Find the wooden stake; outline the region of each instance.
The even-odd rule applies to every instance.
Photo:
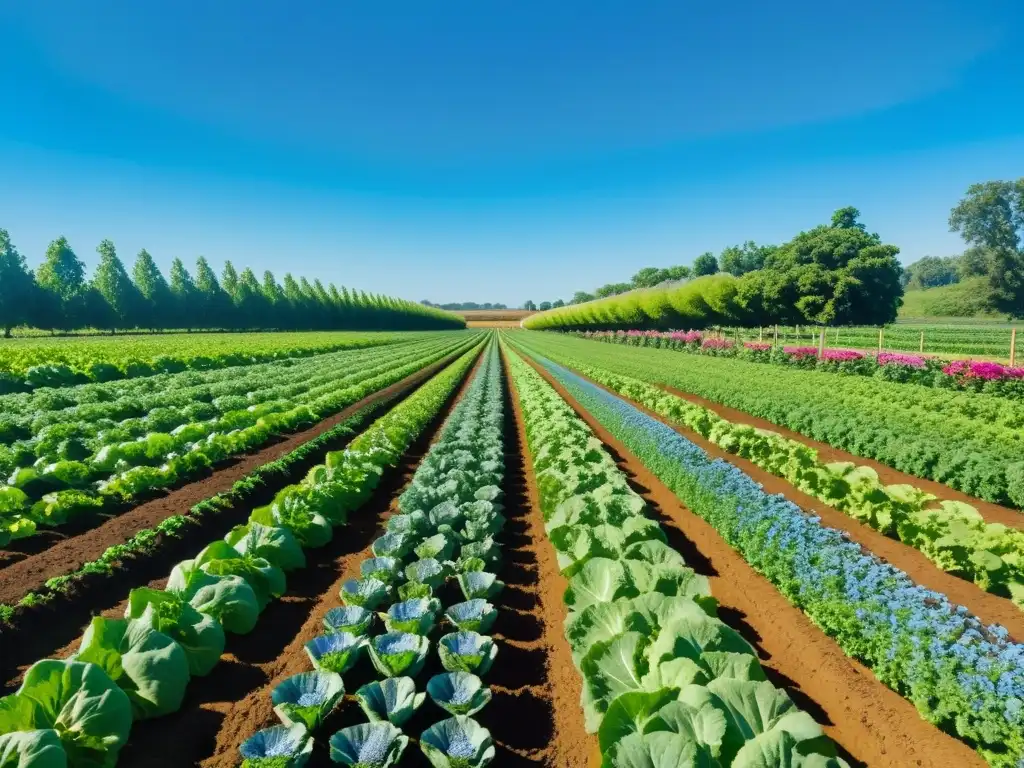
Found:
[[[763,327],[759,327],[759,342],[763,342]]]
[[[825,345],[825,336],[826,332],[825,328],[822,328],[819,335],[819,344],[818,355],[819,359],[823,358],[823,353]]]
[[[878,341],[878,351],[881,352],[883,348],[883,330],[880,326],[879,330]]]
[[[774,347],[778,347],[778,339],[779,329],[778,324],[775,324],[774,329],[774,344],[773,342]]]
[[[1014,367],[1016,362],[1016,341],[1017,329],[1013,328],[1011,331],[1010,350],[1010,367]]]
[[[919,350],[923,355],[924,349],[924,344],[925,334],[923,330],[920,333],[920,345]]]

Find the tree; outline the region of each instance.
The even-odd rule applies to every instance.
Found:
[[[97,248],[100,258],[92,282],[93,286],[107,305],[103,309],[103,316],[94,318],[96,325],[109,328],[116,333],[117,328],[125,328],[133,325],[141,299],[116,252],[113,242],[105,238]]]
[[[196,262],[195,284],[197,300],[195,309],[198,320],[195,327],[210,328],[222,328],[229,327],[230,300],[221,287],[214,272],[205,258],[201,255]]]
[[[172,307],[173,327],[191,329],[195,324],[195,319],[194,313],[199,302],[198,292],[191,276],[185,268],[180,258],[175,258],[172,262],[170,273],[170,282],[169,289],[172,301]]]
[[[174,299],[167,282],[147,250],[141,249],[134,262],[132,278],[140,299],[137,317],[137,324],[151,329],[172,327],[175,317]]]
[[[1014,181],[993,181],[970,185],[965,196],[951,211],[949,222],[950,230],[959,232],[968,244],[986,249],[986,263],[993,308],[1007,313],[1014,317],[1024,317],[1024,251],[1021,246],[1024,238],[1024,177]]]
[[[730,246],[724,249],[720,255],[718,262],[722,271],[732,274],[738,277],[756,270],[762,269],[769,255],[775,250],[776,246],[760,246],[752,241],[747,241],[741,246]]]
[[[539,308],[540,311],[546,311],[552,308],[552,303],[549,301],[545,301],[540,303]]]
[[[632,283],[609,283],[596,289],[595,293],[599,298],[603,298],[624,293],[633,289]]]
[[[646,267],[639,270],[631,279],[632,285],[636,288],[640,288],[653,287],[662,281],[662,276],[663,270],[656,267]]]
[[[11,242],[7,231],[0,228],[0,324],[4,329],[4,337],[9,339],[13,327],[32,322],[37,306],[37,287],[24,258]]]
[[[221,275],[220,285],[228,300],[225,306],[225,326],[236,329],[244,325],[239,309],[242,299],[239,282],[239,276],[231,261],[226,260]]]
[[[552,303],[552,308],[560,308],[565,306],[565,302],[560,299],[558,299],[553,302]]]
[[[957,261],[957,271],[959,280],[964,280],[974,277],[989,275],[990,252],[986,246],[973,246],[966,249]]]
[[[718,262],[715,257],[711,252],[705,252],[695,259],[692,270],[692,274],[697,277],[716,274],[719,270]]]
[[[46,319],[41,318],[44,327],[68,330],[81,326],[85,322],[86,296],[85,268],[71,248],[66,238],[62,236],[50,243],[47,249],[44,262],[36,269],[36,283],[43,292],[42,297],[47,304]]]
[[[883,244],[877,234],[869,234],[847,208],[837,212],[830,225],[823,225],[802,233],[770,255],[763,269],[743,275],[738,290],[739,300],[749,314],[748,321],[829,325],[882,325],[892,322],[902,301],[902,269],[897,259],[899,248]]]
[[[527,300],[523,305],[523,309],[531,311],[536,311],[537,307],[532,300]]]
[[[938,257],[927,256],[907,266],[904,275],[905,280],[904,284],[907,288],[916,289],[922,289],[946,285],[958,282],[960,278],[958,271],[960,258],[955,256],[947,257]]]
[[[591,301],[595,299],[595,295],[582,291],[576,291],[570,301],[570,304],[579,304]]]

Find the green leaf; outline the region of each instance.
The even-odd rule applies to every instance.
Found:
[[[0,735],[0,768],[25,768],[29,766],[33,768],[67,768],[67,758],[58,733],[50,728],[40,730],[18,731]]]
[[[83,635],[79,651],[74,655],[75,660],[97,664],[125,692],[131,702],[134,719],[138,720],[161,716],[179,711],[190,677],[188,658],[183,648],[168,636],[141,622],[94,617]]]
[[[615,698],[609,705],[598,731],[599,746],[602,753],[606,752],[617,742],[632,733],[643,733],[645,725],[665,705],[677,699],[679,688],[666,687],[652,691],[648,690],[630,691]]]
[[[602,764],[603,768],[717,768],[709,753],[698,745],[676,734],[667,732],[659,732],[644,735],[633,733],[612,746]]]

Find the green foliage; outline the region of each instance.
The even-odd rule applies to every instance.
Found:
[[[919,290],[908,287],[904,295],[904,301],[899,311],[900,318],[985,318],[992,317],[991,310],[992,299],[987,278],[975,276],[937,287]]]
[[[960,232],[965,241],[971,245],[985,248],[987,272],[993,307],[1014,317],[1024,317],[1024,201],[1024,177],[1013,181],[991,181],[971,185],[963,199],[951,211],[949,221],[950,230]]]
[[[904,284],[908,290],[930,288],[952,284],[957,282],[961,279],[959,267],[961,258],[956,256],[942,258],[926,256],[907,266],[904,272]]]
[[[705,252],[696,258],[693,265],[692,272],[695,277],[699,277],[709,275],[713,275],[719,271],[719,266],[716,257],[710,252]]]

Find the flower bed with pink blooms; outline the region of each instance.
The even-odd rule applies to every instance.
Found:
[[[759,362],[835,372],[840,374],[870,376],[890,381],[979,392],[1024,400],[1024,368],[1006,366],[992,362],[963,360],[951,361],[929,356],[890,352],[873,353],[841,348],[825,348],[820,356],[816,346],[791,346],[775,347],[771,343],[750,341],[741,343],[706,332],[696,331],[618,331],[578,332],[572,335],[609,342],[674,350],[703,355],[736,357]]]

